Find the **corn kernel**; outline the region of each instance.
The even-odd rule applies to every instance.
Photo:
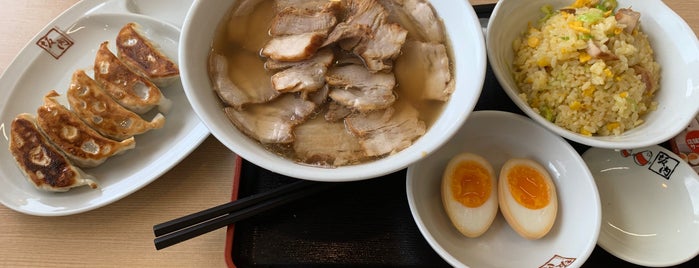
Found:
[[[583,90],[583,95],[589,97],[591,97],[592,96],[596,89],[597,88],[593,85],[591,85],[591,86]]]
[[[529,47],[534,48],[538,46],[540,42],[539,38],[535,37],[532,36],[527,39],[527,43]]]
[[[579,110],[582,106],[582,104],[578,101],[573,101],[573,102],[569,104],[569,108],[573,110]]]
[[[622,34],[620,33],[624,30],[622,28],[616,27],[613,32],[616,36],[617,35]]]
[[[603,71],[606,76],[609,77],[613,77],[613,73],[609,68],[605,68]]]
[[[621,98],[625,98],[628,97],[628,92],[624,91],[624,92],[619,93],[619,95]]]
[[[612,131],[617,128],[620,127],[620,123],[618,122],[612,122],[607,124],[606,123],[606,127],[608,131]]]
[[[592,136],[592,133],[591,132],[586,130],[587,129],[581,129],[580,132],[580,134],[587,136]]]
[[[579,61],[582,63],[584,63],[588,61],[592,58],[588,53],[584,52],[580,53],[579,57]]]
[[[542,57],[537,60],[537,65],[540,67],[545,67],[550,65],[550,62],[548,58],[546,57]]]

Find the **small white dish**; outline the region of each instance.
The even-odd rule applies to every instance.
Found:
[[[109,159],[98,167],[84,170],[95,176],[99,185],[99,189],[76,188],[64,193],[51,193],[38,190],[25,179],[8,150],[9,123],[21,112],[34,114],[43,101],[42,97],[53,88],[62,95],[67,91],[72,73],[83,68],[91,77],[95,53],[101,42],[110,40],[110,49],[114,52],[116,35],[123,25],[133,21],[141,24],[149,37],[159,44],[162,50],[172,59],[177,60],[179,33],[182,17],[176,22],[174,15],[185,13],[192,0],[182,0],[175,4],[171,1],[117,1],[86,0],[75,5],[56,18],[37,34],[22,50],[0,78],[0,131],[4,135],[0,139],[0,192],[0,202],[7,207],[23,213],[42,216],[56,216],[80,213],[112,203],[142,188],[162,175],[185,157],[207,137],[209,132],[193,111],[179,82],[162,89],[164,95],[174,103],[166,118],[165,127],[136,136],[136,148]]]
[[[594,250],[599,232],[601,213],[599,196],[592,176],[579,154],[563,139],[523,116],[501,111],[477,111],[471,114],[462,128],[443,146],[428,157],[408,167],[406,187],[410,209],[420,231],[434,250],[451,265],[461,267],[547,267],[551,265],[558,267],[580,267]],[[481,237],[471,238],[463,236],[452,224],[443,207],[440,187],[443,172],[451,157],[463,152],[472,152],[480,155],[489,161],[497,173],[507,159],[518,157],[531,158],[544,166],[552,177],[558,194],[558,214],[553,227],[547,235],[537,240],[528,240],[520,236],[509,226],[500,212],[488,230]]]
[[[513,48],[513,41],[525,31],[528,23],[536,23],[543,15],[541,7],[548,4],[557,9],[571,5],[575,0],[499,0],[495,7],[487,28],[486,41],[489,62],[496,77],[506,93],[523,112],[543,126],[567,139],[593,147],[615,149],[637,148],[659,144],[670,139],[682,131],[695,116],[699,110],[699,71],[699,42],[696,35],[684,20],[660,0],[635,1],[631,0],[618,0],[618,8],[630,8],[641,13],[640,24],[642,29],[649,37],[656,61],[660,64],[661,72],[660,88],[655,98],[658,103],[657,109],[643,116],[644,123],[617,136],[587,136],[562,128],[547,120],[531,108],[528,103],[518,96],[520,91],[512,75],[514,53]]]
[[[656,145],[632,150],[615,150],[591,148],[582,155],[597,183],[602,205],[602,223],[598,243],[602,248],[623,260],[645,266],[672,266],[688,261],[699,254],[699,174],[678,156],[668,150]]]

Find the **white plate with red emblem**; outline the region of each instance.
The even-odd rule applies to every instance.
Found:
[[[631,150],[616,150],[591,148],[582,155],[597,183],[602,205],[602,222],[598,243],[602,248],[621,259],[640,265],[657,267],[677,265],[693,258],[699,253],[699,175],[684,161],[680,157],[668,150],[657,145]]]
[[[173,102],[172,109],[166,115],[165,127],[136,136],[136,148],[109,159],[98,167],[83,170],[96,177],[100,188],[79,187],[63,193],[53,193],[38,190],[26,180],[7,149],[11,121],[20,113],[36,114],[36,110],[43,102],[42,97],[51,90],[55,90],[62,95],[67,91],[72,73],[83,68],[90,76],[96,51],[102,41],[110,41],[110,50],[115,51],[114,41],[118,32],[125,23],[134,22],[140,23],[148,37],[154,42],[173,60],[177,61],[180,27],[192,0],[163,1],[139,0],[84,0],[71,7],[47,25],[24,47],[0,78],[0,131],[4,135],[0,140],[0,192],[0,202],[7,207],[23,213],[44,216],[59,216],[79,213],[98,208],[118,200],[140,189],[159,177],[179,162],[198,146],[210,133],[192,110],[179,81],[161,89],[164,95]]]

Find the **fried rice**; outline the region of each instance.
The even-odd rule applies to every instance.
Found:
[[[585,135],[618,135],[643,123],[643,116],[657,107],[654,97],[659,87],[660,66],[654,59],[648,37],[641,31],[638,19],[640,14],[629,9],[607,9],[603,6],[578,5],[579,0],[569,8],[554,11],[549,7],[542,7],[546,16],[534,25],[530,24],[526,32],[512,44],[515,52],[513,74],[520,89],[520,96],[537,112],[548,120],[566,129]]]

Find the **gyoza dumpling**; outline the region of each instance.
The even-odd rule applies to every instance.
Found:
[[[159,88],[148,79],[137,74],[132,71],[119,60],[108,48],[108,42],[104,41],[100,46],[96,54],[94,65],[94,78],[111,97],[121,105],[138,114],[142,114],[150,110],[157,105],[160,112],[167,113],[171,106],[171,101],[162,94]]]
[[[48,191],[64,192],[69,190],[70,188],[87,185],[94,189],[97,187],[93,177],[85,173],[80,168],[74,167],[65,156],[49,142],[36,125],[34,115],[24,113],[19,115],[13,120],[11,125],[9,149],[21,171],[25,175],[27,180],[33,184],[36,188]]]
[[[179,78],[179,68],[171,59],[159,50],[158,46],[151,42],[142,31],[140,25],[132,22],[127,24],[121,29],[116,38],[117,55],[121,60],[135,72],[148,78],[160,87],[164,87],[168,85]]]
[[[146,132],[152,129],[157,129],[162,127],[165,122],[165,117],[159,113],[149,122],[143,119],[138,115],[121,106],[108,95],[104,91],[97,82],[85,74],[84,70],[78,70],[73,75],[67,94],[67,98],[72,110],[85,122],[104,136],[118,140],[123,140],[138,134]]]
[[[80,167],[94,167],[99,165],[111,156],[122,153],[135,147],[135,139],[131,137],[120,142],[104,137],[85,123],[75,114],[54,99],[60,95],[57,92],[52,90],[44,98],[44,104],[37,109],[37,124],[40,129],[54,146],[62,150],[65,155],[76,165]]]

